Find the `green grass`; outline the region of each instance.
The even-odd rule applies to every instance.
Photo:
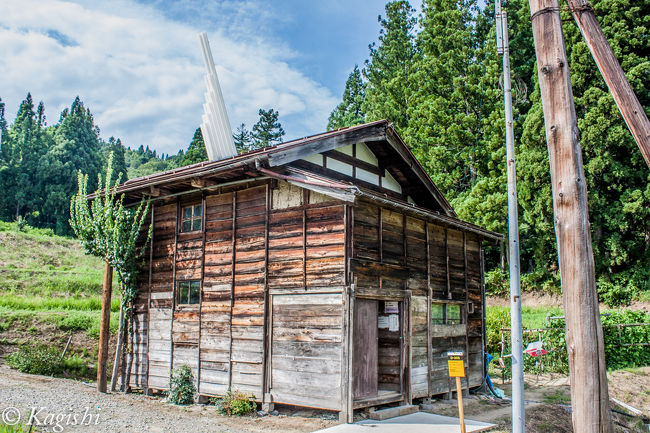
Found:
[[[51,325],[61,331],[69,332],[84,331],[91,338],[98,338],[100,321],[100,311],[76,311],[72,310],[62,311],[11,310],[0,308],[0,333],[11,329],[17,331],[23,331],[28,333],[41,332],[45,325]],[[119,324],[119,312],[111,312],[110,332],[115,335]]]
[[[89,297],[62,296],[60,297],[26,296],[9,292],[3,293],[0,299],[0,309],[40,311],[64,311],[68,310],[83,311],[101,311],[101,297],[97,296]],[[111,304],[111,312],[119,311],[119,295],[114,291]]]
[[[544,402],[551,404],[566,404],[570,403],[570,397],[564,390],[560,389],[556,389],[552,392],[544,393]]]
[[[522,309],[522,325],[524,328],[531,329],[544,327],[548,316],[563,316],[563,311],[561,307],[530,307],[524,306]],[[487,307],[488,315],[493,314],[509,314],[511,308],[502,306]]]
[[[16,295],[48,298],[55,296],[78,297],[96,297],[100,295],[104,266],[101,259],[87,254],[79,241],[72,238],[56,236],[49,229],[37,229],[27,226],[20,231],[16,223],[0,222],[0,291],[4,296],[7,292]]]

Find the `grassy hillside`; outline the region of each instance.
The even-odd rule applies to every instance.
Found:
[[[71,238],[56,236],[50,229],[37,229],[27,226],[20,229],[16,223],[0,222],[0,294],[0,306],[18,310],[99,310],[101,306],[101,287],[104,267],[101,259],[86,254],[80,242]],[[119,309],[119,301],[114,299],[113,309]]]
[[[22,347],[27,347],[33,352],[37,347],[50,348],[60,353],[71,334],[72,340],[66,356],[67,368],[63,374],[74,377],[93,378],[101,307],[101,289],[104,265],[101,259],[86,254],[80,242],[71,238],[56,236],[50,229],[36,229],[28,226],[20,227],[15,223],[0,222],[0,356],[4,357]],[[119,296],[114,283],[111,310],[111,330],[114,335],[118,326]]]

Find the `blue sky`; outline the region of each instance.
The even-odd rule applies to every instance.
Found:
[[[377,39],[379,28],[376,17],[383,12],[385,0],[279,0],[275,1],[247,0],[114,0],[106,3],[89,0],[10,0],[0,15],[0,71],[0,96],[6,104],[8,121],[12,121],[20,102],[30,90],[36,101],[44,100],[49,123],[56,123],[61,110],[78,95],[92,111],[103,138],[118,136],[129,146],[149,145],[160,152],[171,153],[186,147],[200,122],[205,84],[198,32],[208,33],[232,127],[244,122],[250,128],[256,120],[258,108],[277,108],[288,140],[325,130],[328,114],[340,100],[346,78],[356,62],[361,66],[368,54],[368,44]]]

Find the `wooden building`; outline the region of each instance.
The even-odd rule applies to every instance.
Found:
[[[429,397],[455,389],[447,374],[446,351],[462,350],[466,357],[465,388],[481,385],[484,372],[485,322],[482,244],[501,240],[502,236],[460,220],[389,123],[379,121],[296,140],[220,161],[203,163],[127,181],[120,188],[133,203],[144,195],[152,198],[153,237],[144,256],[135,315],[131,384],[147,391],[168,389],[171,369],[186,363],[192,368],[200,396],[223,395],[229,387],[253,394],[265,404],[281,403],[340,411],[343,420],[349,420],[354,409]]]

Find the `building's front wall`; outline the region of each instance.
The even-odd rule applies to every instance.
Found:
[[[152,202],[153,236],[141,268],[139,293],[135,316],[137,325],[131,383],[144,388],[168,389],[170,370],[184,364],[191,366],[200,395],[223,395],[229,387],[255,395],[257,400],[338,409],[341,405],[341,366],[343,362],[343,293],[345,285],[345,204],[281,181],[216,192],[208,191]],[[201,215],[201,230],[182,231],[183,208],[199,206]],[[200,283],[200,302],[188,304],[180,301],[179,284]]]

